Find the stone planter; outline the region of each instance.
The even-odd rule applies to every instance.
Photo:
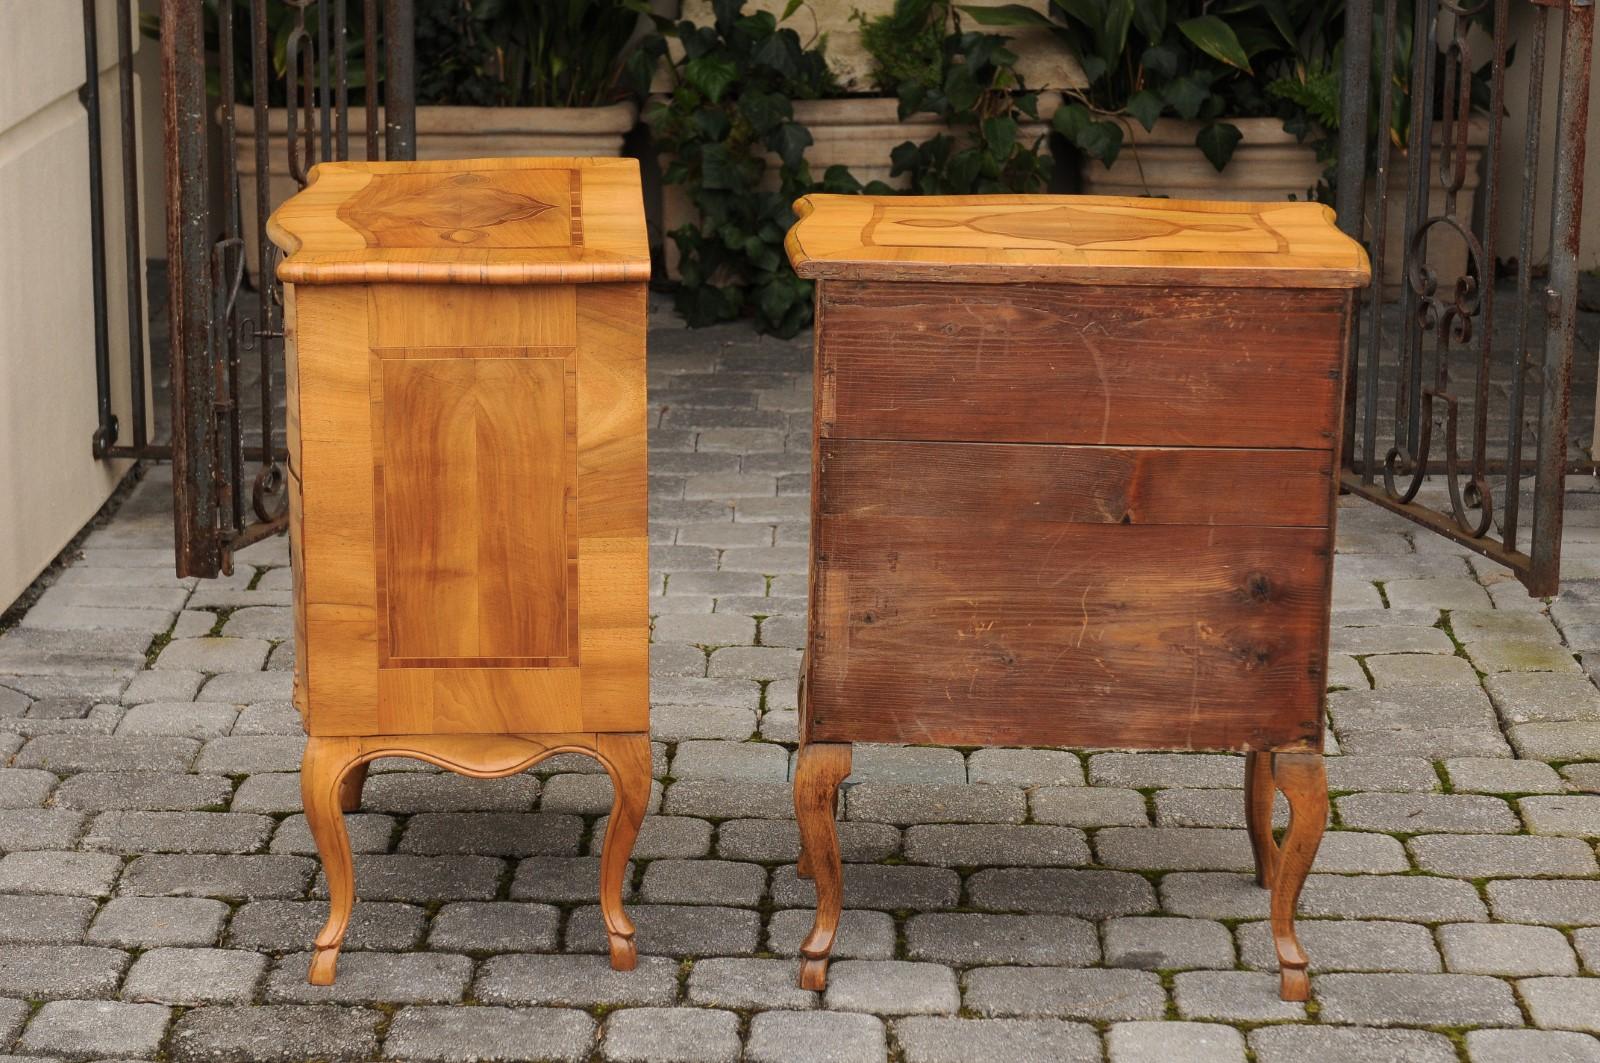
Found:
[[[417,109],[417,154],[419,159],[549,156],[619,157],[624,137],[637,121],[637,106],[631,100],[603,107],[583,108],[497,108],[420,105]],[[256,210],[256,162],[254,150],[255,114],[248,106],[236,106],[237,154],[248,269],[254,282],[258,235],[253,224]],[[271,205],[272,209],[298,189],[288,170],[285,109],[273,108],[268,117]],[[351,130],[352,151],[359,148],[365,133],[363,125]],[[351,107],[351,121],[364,124],[364,110]]]
[[[1232,119],[1244,136],[1228,166],[1219,173],[1195,145],[1195,137],[1204,123],[1162,117],[1149,132],[1133,119],[1125,120],[1123,148],[1109,169],[1096,159],[1084,159],[1081,170],[1082,190],[1085,194],[1127,196],[1159,196],[1188,199],[1250,201],[1272,201],[1310,198],[1322,172],[1314,147],[1283,131],[1281,121],[1274,118]]]
[[[863,186],[876,179],[901,190],[909,186],[908,176],[890,177],[892,149],[908,140],[921,143],[946,130],[942,119],[922,113],[900,121],[896,99],[881,97],[850,97],[833,99],[794,101],[794,117],[811,132],[813,143],[805,154],[813,177],[819,181],[829,165],[845,165]],[[681,186],[663,185],[663,230],[666,234],[692,220],[694,213]],[[1023,124],[1018,138],[1027,144],[1050,132],[1049,119],[1061,102],[1060,93],[1040,93],[1040,121]],[[764,186],[775,189],[780,161],[775,154],[768,154]],[[678,254],[675,243],[668,237],[664,240],[668,274],[676,278]],[[660,162],[664,170],[671,160],[664,156]]]

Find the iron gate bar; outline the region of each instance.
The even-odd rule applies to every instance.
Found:
[[[412,160],[416,156],[414,46],[397,47],[390,46],[385,49],[386,71],[385,75],[386,157],[392,160]],[[385,0],[385,39],[413,42],[415,30],[413,0]]]
[[[116,441],[119,426],[111,407],[110,364],[106,266],[103,174],[101,152],[101,107],[99,85],[98,31],[95,0],[83,0],[83,25],[86,77],[79,97],[87,112],[88,154],[87,174],[90,193],[90,242],[96,378],[98,407],[98,426],[93,434],[92,447],[96,457],[104,456]]]
[[[1409,80],[1408,173],[1401,247],[1386,247],[1399,11],[1397,0],[1383,0],[1372,216],[1364,215],[1367,120],[1371,112],[1372,6],[1369,0],[1348,5],[1337,196],[1342,229],[1360,235],[1369,219],[1373,282],[1368,291],[1364,330],[1354,330],[1347,353],[1346,428],[1341,440],[1341,486],[1510,568],[1533,595],[1557,592],[1568,423],[1576,312],[1577,267],[1593,0],[1539,0],[1531,62],[1526,151],[1528,182],[1522,205],[1505,458],[1489,458],[1490,378],[1494,355],[1496,237],[1499,224],[1498,162],[1504,152],[1505,75],[1511,6],[1509,0],[1414,0]],[[1551,198],[1549,282],[1536,292],[1532,284],[1546,44],[1552,9],[1562,13],[1555,167],[1547,185]],[[1468,178],[1474,60],[1469,34],[1474,17],[1493,10],[1481,236],[1459,203]],[[1384,366],[1385,265],[1395,253],[1403,266],[1394,365]],[[1450,379],[1450,352],[1471,352],[1472,447],[1464,463],[1459,452],[1462,393]],[[1537,366],[1542,375],[1537,414],[1537,452],[1531,464],[1523,457],[1528,370]],[[1440,277],[1430,258],[1430,236],[1461,244],[1467,262],[1459,277]],[[1393,378],[1393,443],[1378,461],[1379,382]],[[1533,518],[1528,551],[1519,549],[1521,480],[1533,474]],[[1449,504],[1440,510],[1416,501],[1425,478],[1442,473]],[[1505,475],[1503,508],[1497,515],[1491,475]],[[1435,168],[1443,199],[1441,210],[1432,210],[1430,179]],[[1533,314],[1544,314],[1543,327],[1534,328]],[[1529,337],[1539,344],[1535,363]]]

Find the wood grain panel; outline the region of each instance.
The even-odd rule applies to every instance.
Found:
[[[576,342],[576,289],[570,286],[504,287],[474,287],[458,285],[376,285],[371,288],[373,347],[573,346]]]
[[[1073,523],[1328,526],[1332,496],[1330,452],[1307,450],[1079,447],[1020,444],[955,444],[931,442],[828,439],[819,442],[819,516],[928,518],[985,522],[995,514],[1016,514],[1035,521]]]
[[[1140,289],[1135,299],[1127,288],[1020,284],[1005,287],[831,281],[820,287],[825,326],[818,334],[817,418],[823,435],[842,437],[1082,444],[1328,448],[1333,444],[1345,293],[1337,291],[1215,291]]]
[[[1182,525],[1062,524],[1029,519],[1015,505],[977,529],[969,519],[884,516],[826,518],[815,532],[818,559],[808,682],[809,740],[976,744],[1112,745],[1132,748],[1311,749],[1320,739],[1327,628],[1326,580],[1332,550],[1328,529],[1195,527]]]

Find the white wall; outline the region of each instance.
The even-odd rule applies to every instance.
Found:
[[[128,465],[95,460],[90,438],[97,425],[90,245],[87,118],[76,94],[85,77],[80,6],[61,0],[0,2],[0,435],[0,609],[12,601],[97,511]],[[130,429],[127,389],[127,290],[123,259],[114,0],[98,0],[106,201],[109,314],[114,395],[125,396],[118,410],[126,440]]]

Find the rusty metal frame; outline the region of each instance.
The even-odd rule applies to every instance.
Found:
[[[1533,596],[1550,596],[1558,590],[1564,480],[1576,316],[1577,270],[1593,24],[1592,0],[1535,0],[1537,24],[1531,44],[1527,140],[1521,146],[1529,177],[1520,212],[1512,382],[1506,402],[1510,428],[1503,454],[1489,454],[1490,373],[1494,338],[1496,245],[1499,216],[1498,160],[1511,146],[1502,141],[1511,0],[1414,0],[1408,157],[1411,162],[1402,248],[1386,247],[1394,88],[1397,0],[1381,0],[1382,43],[1372,166],[1368,159],[1374,0],[1351,0],[1347,12],[1337,204],[1342,229],[1368,242],[1375,279],[1364,297],[1364,328],[1353,329],[1348,349],[1341,487],[1510,568]],[[1481,225],[1457,206],[1466,181],[1473,60],[1469,19],[1490,12],[1493,26]],[[1540,180],[1541,126],[1549,37],[1559,33],[1558,88],[1554,164]],[[1471,453],[1459,454],[1463,392],[1449,376],[1449,354],[1473,350]],[[1384,264],[1395,253],[1403,264],[1399,335],[1386,336],[1382,326]],[[1469,264],[1461,276],[1440,277],[1429,256],[1429,237],[1465,244]],[[1536,204],[1542,195],[1550,202],[1548,279],[1535,284]],[[1393,435],[1380,459],[1380,382],[1394,383]],[[1417,500],[1429,476],[1443,476],[1449,507],[1436,509]],[[1533,516],[1522,546],[1521,484],[1528,470],[1533,474]],[[1443,210],[1430,211],[1429,173],[1436,169],[1444,192]],[[1523,425],[1536,425],[1537,448],[1531,463],[1524,453]],[[1531,367],[1541,382],[1531,419],[1525,382]],[[1391,342],[1398,356],[1391,373],[1379,356]],[[1369,178],[1375,203],[1363,203]],[[1506,477],[1499,493],[1491,476]]]
[[[266,224],[271,205],[270,96],[275,84],[268,0],[220,0],[215,11],[217,93],[208,94],[205,7],[191,0],[162,0],[161,21],[172,366],[172,444],[168,447],[147,444],[137,423],[141,457],[172,457],[178,574],[208,576],[231,572],[234,551],[282,529],[286,522],[286,454],[276,443],[274,352],[283,339],[282,306]],[[283,85],[287,119],[288,173],[303,187],[315,162],[350,157],[350,94],[347,44],[350,0],[280,0],[294,18],[286,39]],[[414,26],[410,0],[384,0],[381,22],[377,0],[362,0],[365,67],[366,158],[379,158],[378,57],[384,61],[384,139],[389,159],[415,157]],[[243,77],[248,77],[254,119],[255,217],[243,217],[235,105]],[[248,426],[242,391],[247,357],[257,370],[256,416]],[[257,249],[254,291],[247,282],[245,225],[252,227]],[[221,169],[214,192],[207,164],[213,136],[220,141]],[[236,70],[235,39],[248,33],[250,71]],[[261,442],[245,446],[246,427],[259,429]],[[235,24],[246,11],[248,26]]]

